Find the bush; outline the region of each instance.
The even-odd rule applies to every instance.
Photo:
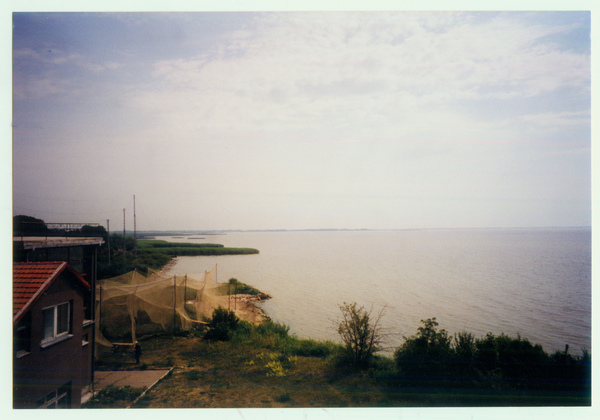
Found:
[[[236,330],[239,323],[239,319],[235,313],[226,309],[219,307],[213,311],[213,315],[208,325],[209,330],[204,337],[207,340],[226,341],[230,340],[234,331]]]
[[[376,352],[381,351],[384,337],[380,323],[385,308],[381,310],[376,317],[371,317],[371,311],[367,312],[362,306],[358,308],[356,303],[349,304],[345,303],[339,306],[342,313],[342,319],[338,326],[338,333],[341,337],[345,347],[345,357],[351,364],[367,364]]]
[[[285,402],[289,402],[291,399],[291,395],[287,392],[283,392],[283,393],[275,397],[275,401],[282,403]]]
[[[444,329],[437,331],[438,322],[435,317],[420,321],[424,325],[418,328],[417,334],[408,338],[404,337],[406,341],[395,351],[394,356],[397,366],[402,374],[423,376],[427,377],[435,375],[447,374],[450,367],[450,363],[454,356],[451,344],[452,339]]]

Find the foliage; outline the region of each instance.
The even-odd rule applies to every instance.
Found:
[[[142,239],[138,241],[138,251],[150,254],[163,254],[171,256],[191,256],[214,255],[249,254],[255,254],[260,252],[252,248],[233,248],[225,247],[221,244],[201,243],[191,243],[169,242],[162,240],[152,240]]]
[[[280,338],[284,338],[288,337],[289,331],[289,326],[278,322],[269,321],[265,323],[256,326],[256,331],[260,334],[264,335],[271,334],[279,336]]]
[[[260,295],[261,293],[259,290],[242,282],[240,282],[235,279],[230,279],[229,283],[222,283],[217,286],[213,291],[217,296],[223,296],[239,294]],[[236,280],[232,283],[231,280]]]
[[[99,236],[106,237],[108,234],[107,230],[102,226],[101,225],[95,226],[88,225],[84,225],[80,230],[83,235],[88,236]]]
[[[281,403],[288,402],[291,400],[291,395],[288,393],[290,392],[284,392],[274,398],[275,400],[276,401]]]
[[[234,344],[242,346],[246,348],[254,348],[267,349],[289,355],[309,357],[325,358],[340,350],[341,346],[330,341],[318,341],[310,339],[300,339],[294,336],[289,336],[289,326],[277,322],[269,321],[257,325],[241,320],[231,339]]]
[[[285,370],[295,367],[298,360],[297,356],[290,356],[284,353],[262,352],[256,357],[264,364],[266,361],[265,367],[267,376],[275,376],[279,377],[286,376]]]
[[[219,307],[213,311],[213,315],[208,325],[209,329],[204,338],[207,340],[224,341],[229,341],[233,333],[236,329],[239,323],[239,319],[236,314],[232,311]]]
[[[142,273],[147,273],[149,269],[158,269],[166,265],[173,257],[182,256],[223,255],[254,254],[259,253],[257,249],[247,248],[229,248],[219,244],[172,243],[161,240],[136,239],[128,234],[123,240],[123,235],[114,232],[110,237],[110,264],[108,264],[109,259],[108,240],[100,247],[98,255],[98,279],[104,279],[114,277],[136,270]]]
[[[165,366],[165,359],[169,357],[177,370],[153,387],[144,400],[138,400],[136,407],[147,406],[153,408],[206,408],[272,407],[275,397],[289,390],[295,406],[340,407],[459,406],[586,406],[591,404],[591,359],[585,350],[581,357],[569,354],[567,350],[553,353],[537,370],[535,363],[518,365],[519,354],[533,352],[522,338],[488,335],[476,340],[470,333],[463,332],[453,337],[446,375],[441,375],[434,371],[431,377],[411,377],[398,371],[394,359],[375,355],[365,370],[347,369],[337,363],[338,353],[345,349],[338,344],[301,340],[286,332],[286,327],[276,323],[266,323],[258,332],[258,326],[245,321],[240,321],[229,342],[207,342],[196,336],[156,335],[144,341],[144,361],[151,369]],[[119,369],[131,367],[131,354],[118,355],[114,354],[103,365],[103,369]],[[511,378],[499,363],[512,352],[513,361],[522,372],[521,377]],[[499,353],[490,362],[482,360],[476,345],[484,342]],[[326,348],[332,349],[326,356],[305,357],[297,352],[302,349],[309,353]],[[467,356],[459,358],[459,347],[466,348],[463,354],[473,354],[472,360],[466,363]],[[523,376],[532,368],[537,375]],[[281,370],[284,376],[267,376]]]
[[[424,325],[418,328],[417,334],[408,338],[404,337],[406,341],[394,352],[394,358],[398,368],[402,373],[410,375],[420,375],[424,376],[445,373],[447,367],[447,363],[452,357],[452,350],[451,343],[452,339],[444,329],[437,331],[438,323],[435,317],[420,321]]]
[[[464,331],[454,336],[454,344],[444,329],[437,331],[438,322],[433,318],[424,320],[416,335],[405,339],[404,343],[395,350],[394,357],[401,378],[414,386],[437,387],[444,386],[453,388],[472,387],[505,392],[526,391],[562,393],[567,392],[582,399],[586,399],[591,387],[590,371],[591,361],[584,350],[582,357],[574,357],[568,354],[568,345],[564,352],[556,352],[550,357],[539,344],[533,344],[519,335],[515,338],[502,334],[496,336],[490,333],[478,340],[470,333]]]
[[[221,244],[199,243],[191,243],[169,242],[162,240],[138,239],[138,249],[155,248],[183,248],[187,247],[191,248],[195,248],[212,247],[212,248],[219,247],[225,247]]]
[[[375,353],[381,350],[385,336],[381,326],[381,321],[385,308],[381,310],[377,316],[372,317],[372,311],[367,312],[362,306],[358,308],[356,303],[349,304],[345,303],[339,306],[342,313],[342,319],[338,326],[338,333],[341,337],[345,347],[345,357],[353,364],[363,364],[368,363]]]
[[[23,236],[43,235],[47,235],[48,229],[44,221],[40,219],[34,217],[23,215],[18,215],[13,217],[13,235],[16,236],[25,235]]]

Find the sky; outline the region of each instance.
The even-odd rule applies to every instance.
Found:
[[[125,208],[127,230],[133,229],[133,198],[135,194],[137,230],[498,228],[513,227],[592,226],[591,161],[591,12],[350,12],[48,13],[14,13],[12,23],[12,215],[30,215],[48,222],[89,222],[122,229]]]

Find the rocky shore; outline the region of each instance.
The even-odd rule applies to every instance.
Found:
[[[256,302],[267,300],[272,297],[267,294],[261,293],[257,295],[241,294],[231,296],[231,302],[228,296],[219,296],[219,304],[224,308],[229,308],[236,313],[239,318],[255,324],[259,324],[270,320],[270,317],[260,308],[255,305]]]

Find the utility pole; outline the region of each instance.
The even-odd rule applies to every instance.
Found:
[[[134,258],[137,259],[137,245],[136,226],[136,219],[135,200],[135,195],[133,195],[133,199],[134,215]]]
[[[108,264],[110,267],[110,232],[109,219],[107,219],[107,230],[108,234],[107,238],[108,252]]]
[[[126,235],[125,209],[123,209],[123,265],[125,265],[126,259]]]

